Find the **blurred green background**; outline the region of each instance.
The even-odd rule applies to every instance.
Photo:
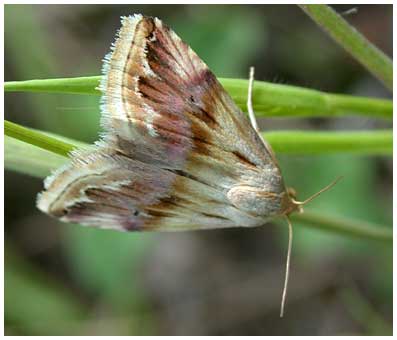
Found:
[[[5,333],[9,335],[226,335],[269,335],[392,334],[392,245],[318,231],[295,224],[291,276],[285,318],[278,318],[284,272],[287,228],[278,224],[269,224],[262,228],[174,233],[119,233],[63,224],[40,213],[35,206],[36,195],[43,188],[41,180],[5,170]],[[5,81],[95,75],[100,74],[101,64],[120,25],[118,17],[135,13],[157,16],[170,26],[195,50],[217,75],[222,77],[247,78],[249,65],[256,66],[256,79],[308,87],[333,92],[391,98],[382,86],[328,37],[298,7],[286,5],[94,5],[5,5]],[[310,204],[310,209],[387,225],[392,225],[392,159],[385,157],[361,157],[341,154],[327,157],[278,156],[288,185],[295,187],[303,200],[341,174],[345,178],[335,188]],[[96,141],[99,129],[99,96],[7,93],[5,97],[5,117],[13,122],[89,142]],[[363,6],[345,18],[387,54],[392,55],[392,5]],[[391,128],[391,123],[356,117],[333,119],[262,119],[259,123],[263,130],[289,129],[326,130]],[[339,13],[353,6],[335,6]]]

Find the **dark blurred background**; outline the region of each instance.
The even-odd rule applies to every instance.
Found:
[[[278,317],[283,282],[288,229],[282,224],[269,224],[262,228],[173,233],[119,233],[60,223],[40,213],[35,206],[36,195],[42,188],[42,180],[5,170],[5,333],[11,335],[81,334],[122,335],[286,335],[392,334],[392,248],[389,244],[338,235],[295,224],[291,275],[285,318]],[[5,5],[5,81],[15,80],[100,75],[102,57],[107,53],[119,25],[119,16],[137,13],[158,16],[181,36],[211,68],[218,77],[247,78],[249,65],[256,66],[256,79],[308,87],[331,92],[390,98],[381,84],[320,30],[298,7],[286,5],[239,6],[235,5]],[[287,183],[297,189],[300,198],[305,198],[340,175],[344,175],[344,181],[309,205],[311,210],[388,225],[392,225],[392,158],[368,157],[340,154],[331,156],[278,156]],[[96,141],[99,129],[99,97],[72,95],[7,93],[5,97],[5,117],[13,122],[89,142]],[[392,55],[392,5],[356,6],[357,12],[345,17],[388,55]],[[384,128],[392,125],[378,120],[345,117],[336,119],[262,119],[259,123],[264,130],[287,129],[327,130]],[[345,12],[354,6],[335,6],[337,12]]]

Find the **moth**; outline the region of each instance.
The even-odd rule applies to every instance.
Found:
[[[299,211],[304,203],[296,200],[293,190],[286,188],[277,160],[269,144],[262,138],[243,112],[239,109],[208,67],[186,43],[158,19],[138,14],[122,18],[122,26],[109,54],[104,58],[103,77],[99,87],[102,93],[101,123],[104,133],[92,149],[72,152],[70,162],[53,173],[44,182],[45,189],[38,197],[37,205],[40,210],[63,221],[124,231],[179,231],[183,230],[262,226],[269,220]]]

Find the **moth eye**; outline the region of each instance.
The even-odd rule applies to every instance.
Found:
[[[137,211],[134,211],[133,215],[136,216],[138,216],[139,215],[139,211],[135,210]]]
[[[67,215],[68,214],[68,210],[67,209],[63,209],[62,212],[63,215]]]
[[[195,103],[195,100],[192,94],[190,97],[191,98],[189,98],[192,103]]]

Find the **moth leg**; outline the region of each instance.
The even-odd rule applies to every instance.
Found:
[[[254,67],[250,66],[249,77],[249,84],[248,89],[247,104],[247,108],[250,120],[252,126],[259,135],[259,130],[255,115],[253,110],[252,101],[252,93],[254,78]]]

